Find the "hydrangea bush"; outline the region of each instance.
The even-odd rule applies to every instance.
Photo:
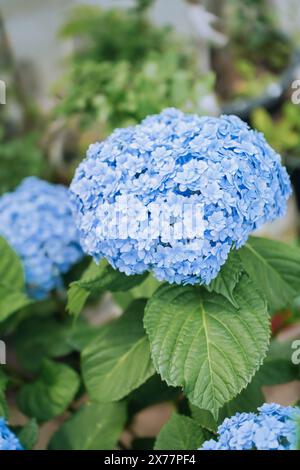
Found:
[[[12,390],[18,407],[29,419],[18,435],[23,448],[31,449],[38,436],[39,426],[67,413],[48,445],[49,449],[93,449],[142,448],[161,450],[232,449],[291,449],[298,446],[296,429],[300,413],[298,408],[265,404],[264,387],[300,379],[297,344],[278,341],[272,324],[280,309],[285,309],[289,324],[299,321],[297,303],[300,293],[300,249],[296,246],[253,236],[252,232],[264,224],[284,215],[291,190],[290,180],[278,156],[261,135],[234,116],[215,118],[186,115],[175,109],[167,109],[160,114],[148,117],[138,126],[116,130],[107,140],[91,145],[86,158],[77,169],[70,189],[33,178],[26,179],[16,191],[0,198],[0,323],[1,339],[8,340],[18,360],[18,370],[0,367],[0,416],[8,416],[6,398]],[[137,414],[151,405],[168,401],[175,411],[154,440],[123,439],[125,429],[130,433]],[[106,292],[122,312],[120,317],[99,325],[97,303]],[[33,301],[62,286],[62,276],[84,254],[85,260],[63,280],[69,282],[66,305],[63,296],[53,295],[42,303]],[[0,342],[0,363],[5,362],[5,343]],[[30,298],[25,294],[22,265]]]
[[[13,193],[7,193],[0,198],[0,233],[10,244],[19,255],[23,263],[27,288],[30,295],[35,298],[40,299],[46,297],[51,290],[63,288],[62,275],[68,271],[72,265],[79,261],[82,256],[82,252],[79,242],[77,230],[72,218],[71,205],[67,188],[59,185],[54,185],[33,176],[25,179]]]
[[[205,442],[201,448],[203,450],[296,450],[298,445],[299,431],[300,409],[293,407],[284,407],[277,404],[265,404],[258,409],[259,413],[238,413],[234,416],[230,418],[226,418],[222,424],[218,427],[218,440],[210,440]]]

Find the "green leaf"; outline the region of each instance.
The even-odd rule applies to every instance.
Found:
[[[78,285],[74,283],[75,284],[72,283],[69,288],[68,293],[68,299],[67,308],[70,313],[75,316],[78,316],[82,310],[90,294],[90,292],[82,288]]]
[[[127,308],[133,300],[143,298],[150,298],[160,285],[160,282],[152,276],[151,272],[144,281],[139,285],[126,292],[115,292],[113,295],[114,300],[118,303],[123,310]]]
[[[114,269],[103,259],[99,265],[96,265],[93,261],[83,274],[81,279],[72,283],[68,292],[68,301],[67,308],[71,314],[77,316],[81,311],[90,294],[100,294],[108,290],[112,292],[127,291],[143,282],[148,274],[127,276],[119,271]]]
[[[245,269],[259,290],[267,299],[272,310],[276,310],[287,306],[300,292],[300,249],[294,246],[290,246],[284,243],[272,240],[256,237],[250,237],[246,245],[238,251],[243,265]]]
[[[62,426],[54,435],[50,443],[50,449],[55,450],[113,450],[116,446],[117,441],[121,434],[126,421],[126,407],[124,402],[103,404],[95,403],[86,404],[66,422]]]
[[[207,410],[201,409],[196,406],[192,404],[190,404],[190,408],[192,416],[193,419],[204,429],[212,432],[215,433],[217,432],[218,422],[220,419],[221,411],[219,414],[219,420],[217,420],[213,417],[212,413]]]
[[[16,290],[22,290],[24,285],[24,274],[22,264],[16,253],[2,237],[0,237],[0,286],[12,287]]]
[[[42,366],[40,373],[35,382],[23,385],[20,390],[18,396],[18,403],[21,410],[28,416],[36,418],[39,422],[48,420],[63,413],[72,401],[79,387],[79,378],[77,373],[67,365],[53,362],[49,360],[44,360]]]
[[[270,115],[264,108],[260,107],[257,107],[253,112],[251,117],[252,117],[253,124],[255,128],[264,133],[267,140],[267,141],[271,140],[274,135],[274,123]]]
[[[24,307],[31,304],[32,300],[28,298],[26,294],[20,291],[17,291],[6,287],[0,286],[0,322],[2,322],[8,318],[11,314]]]
[[[25,320],[19,325],[18,329],[13,338],[14,346],[16,350],[19,361],[23,368],[29,371],[35,372],[39,369],[44,358],[59,358],[68,355],[74,351],[80,351],[90,343],[99,333],[102,327],[88,324],[83,318],[79,318],[74,321],[70,318],[62,320],[58,320],[52,317],[43,318],[33,315]]]
[[[145,383],[131,393],[128,399],[129,403],[128,408],[130,416],[134,415],[143,409],[155,404],[165,402],[173,402],[177,401],[181,393],[180,389],[168,386],[165,381],[162,381],[160,376],[156,373],[148,379]]]
[[[105,327],[95,340],[82,352],[82,372],[84,381],[90,396],[93,401],[107,402],[120,400],[142,384],[155,372],[151,359],[149,342],[143,327],[143,317],[145,301],[141,300],[136,300],[131,305],[121,318]]]
[[[262,405],[265,401],[265,399],[261,389],[262,383],[258,372],[253,378],[246,388],[232,400],[224,405],[220,412],[220,423],[228,416],[232,416],[238,412],[253,412],[257,411],[257,408]]]
[[[234,297],[233,292],[240,278],[243,269],[241,263],[237,254],[235,251],[231,251],[226,262],[221,269],[217,277],[206,287],[209,292],[215,292],[221,294],[225,297],[232,303],[234,307],[239,308]]]
[[[42,362],[45,357],[52,358],[61,357],[67,355],[74,349],[72,343],[72,335],[75,328],[77,329],[77,324],[73,325],[73,321],[59,321],[54,318],[41,318],[36,316],[32,316],[21,323],[14,337],[14,346],[16,350],[18,358],[23,367],[30,371],[37,371],[40,367]],[[78,320],[80,328],[82,322]]]
[[[22,264],[17,255],[4,239],[0,236],[0,322],[4,321],[13,313],[23,307],[24,307],[32,302],[26,295],[24,291],[24,274]]]
[[[292,364],[290,359],[291,351],[291,343],[283,343],[273,340],[263,364],[245,389],[231,401],[225,404],[219,412],[219,416],[217,422],[213,417],[211,413],[205,410],[202,410],[191,404],[191,410],[193,418],[205,429],[215,432],[218,426],[227,416],[231,416],[239,412],[254,412],[265,402],[265,398],[262,392],[262,386],[267,385],[276,385],[286,383],[298,379],[299,367]]]
[[[23,447],[27,450],[32,450],[37,441],[39,433],[39,428],[35,419],[30,419],[21,430],[16,434],[19,439]]]
[[[162,428],[157,438],[155,445],[155,450],[196,450],[202,445],[205,439],[202,429],[196,421],[188,417],[174,413],[168,422]]]
[[[271,386],[282,384],[290,382],[294,380],[299,380],[299,367],[295,366],[289,361],[277,359],[273,361],[266,361],[260,369],[261,383],[262,385]]]
[[[68,342],[72,347],[75,350],[79,352],[83,351],[87,346],[93,342],[95,338],[99,335],[99,331],[103,329],[103,325],[96,326],[88,323],[84,321],[83,322],[81,318],[77,318],[76,322],[72,322],[73,325],[69,335]]]
[[[234,297],[240,309],[235,309],[227,299],[217,293],[210,293],[205,289],[200,287],[163,285],[147,303],[144,322],[150,341],[152,358],[157,371],[169,385],[181,386],[191,402],[200,408],[211,411],[215,418],[220,408],[234,397],[245,387],[261,364],[267,351],[269,339],[269,320],[266,302],[259,294],[248,277],[243,275],[234,291]]]
[[[272,340],[270,346],[268,353],[261,368],[259,369],[258,374],[260,378],[261,385],[267,385],[269,386],[287,383],[294,380],[298,380],[300,367],[292,363],[291,356],[293,351],[292,346],[293,341],[283,342],[279,342],[276,340]]]
[[[8,378],[1,369],[0,372],[0,417],[7,417],[8,412],[8,408],[5,397],[5,392],[8,380]]]
[[[227,403],[220,409],[218,419],[214,419],[213,415],[209,411],[201,409],[191,404],[191,408],[192,416],[199,424],[203,428],[216,433],[218,425],[222,423],[226,417],[234,416],[238,412],[255,412],[259,406],[260,406],[266,401],[261,389],[262,383],[258,372],[244,390],[229,402]]]

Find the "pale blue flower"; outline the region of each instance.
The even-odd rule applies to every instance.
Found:
[[[63,288],[62,274],[66,273],[72,265],[79,261],[83,255],[79,242],[78,232],[73,220],[68,189],[60,185],[54,185],[34,177],[28,177],[22,183],[14,192],[3,195],[0,199],[0,233],[15,250],[23,262],[27,289],[30,296],[39,299],[45,298],[51,290]]]
[[[252,413],[238,413],[234,416],[230,418],[226,418],[222,424],[218,427],[218,437],[216,441],[212,439],[206,442],[201,446],[200,450],[296,450],[299,438],[300,409],[296,407],[286,407],[274,404],[265,404],[258,409],[258,414]]]
[[[12,432],[7,425],[4,419],[0,417],[0,451],[3,450],[7,451],[8,450],[23,450],[23,449],[18,439]]]
[[[251,232],[285,213],[287,200],[291,192],[290,180],[285,169],[281,165],[279,156],[267,143],[262,134],[252,130],[236,116],[222,116],[218,118],[187,115],[175,109],[166,109],[159,115],[149,116],[138,126],[116,130],[105,142],[93,144],[89,147],[86,159],[79,165],[70,188],[74,202],[74,213],[84,251],[89,254],[97,261],[104,257],[114,267],[128,274],[134,274],[149,270],[159,279],[182,284],[208,283],[216,277],[231,248],[239,248],[244,244]],[[192,216],[188,215],[191,205],[195,211]]]

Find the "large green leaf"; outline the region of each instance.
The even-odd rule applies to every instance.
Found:
[[[220,409],[218,419],[214,419],[212,413],[206,410],[201,409],[193,405],[191,405],[192,416],[199,424],[203,428],[216,433],[218,425],[222,423],[225,418],[235,415],[238,412],[255,412],[259,406],[261,406],[265,401],[265,399],[261,389],[261,382],[258,372],[244,390]]]
[[[229,402],[224,405],[220,412],[220,421],[223,421],[226,417],[235,415],[238,412],[253,412],[257,411],[257,408],[263,404],[265,400],[261,387],[262,387],[261,379],[258,372],[244,390]]]
[[[2,237],[0,237],[0,322],[4,321],[13,313],[31,302],[26,295],[24,291],[24,274],[22,264],[17,255],[14,251]]]
[[[246,245],[238,251],[244,268],[255,283],[260,292],[266,297],[272,310],[283,308],[290,304],[293,299],[300,293],[300,249],[294,246],[290,246],[284,243],[272,240],[256,237],[250,237]]]
[[[83,351],[89,344],[93,342],[95,338],[99,335],[99,331],[104,327],[101,325],[96,326],[92,324],[87,323],[86,321],[82,321],[82,318],[78,318],[73,324],[68,340],[68,342],[72,347],[75,350],[79,352]]]
[[[234,291],[234,299],[239,306],[238,310],[224,297],[200,287],[163,285],[147,303],[144,322],[150,341],[152,355],[155,367],[162,377],[169,385],[182,386],[190,401],[199,407],[211,411],[216,418],[219,409],[234,397],[247,385],[265,357],[269,341],[269,320],[266,302],[259,294],[248,277],[243,275]]]
[[[114,269],[103,259],[98,266],[93,261],[83,274],[81,279],[72,283],[71,284],[68,293],[68,301],[67,308],[71,314],[78,315],[81,311],[90,294],[99,294],[108,290],[112,292],[127,291],[143,282],[148,274],[127,276],[119,271]]]
[[[145,301],[141,300],[136,300],[131,305],[121,318],[105,327],[95,340],[82,352],[82,371],[85,384],[92,400],[105,402],[116,401],[127,395],[146,381],[155,372],[151,359],[149,342],[143,327],[143,317]]]
[[[67,365],[53,362],[49,360],[44,360],[42,366],[39,376],[33,383],[23,385],[20,390],[18,396],[18,403],[21,410],[28,416],[36,418],[39,421],[45,421],[50,419],[63,413],[72,401],[80,385],[78,374]]]
[[[231,416],[238,412],[254,412],[266,401],[262,391],[262,386],[267,385],[274,385],[286,383],[299,378],[299,366],[293,365],[290,358],[291,354],[291,342],[280,343],[273,339],[267,355],[262,365],[245,389],[229,402],[224,405],[219,412],[219,416],[217,421],[213,418],[212,414],[206,410],[202,410],[191,404],[192,417],[205,429],[216,431],[217,427],[227,416]]]
[[[118,402],[105,404],[93,403],[84,405],[81,409],[68,420],[62,426],[54,435],[50,443],[50,449],[57,450],[113,450],[116,446],[117,441],[121,435],[126,419],[126,407],[124,402]]]
[[[24,283],[24,274],[22,264],[16,253],[2,237],[0,237],[0,286],[6,286],[18,290],[22,290]]]
[[[206,287],[209,292],[215,292],[221,294],[227,298],[237,309],[238,307],[236,301],[233,294],[235,288],[241,276],[243,268],[237,253],[236,251],[232,251],[229,256],[226,262],[222,267],[217,277]]]
[[[194,420],[188,417],[174,413],[168,422],[163,426],[156,440],[155,446],[155,450],[196,450],[202,445],[205,439],[201,426]]]

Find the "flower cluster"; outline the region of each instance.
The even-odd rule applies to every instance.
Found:
[[[53,289],[58,289],[62,287],[62,274],[67,272],[72,265],[82,257],[82,252],[79,242],[78,233],[72,217],[71,204],[67,188],[59,185],[54,185],[34,177],[28,177],[22,183],[14,192],[3,195],[0,199],[0,233],[16,251],[22,260],[24,267],[26,284],[30,296],[39,299],[44,298]]]
[[[230,418],[226,418],[223,423],[219,426],[218,431],[219,436],[218,440],[210,440],[205,442],[200,450],[296,450],[299,439],[300,409],[295,407],[284,407],[277,404],[264,404],[262,407],[258,408],[259,414],[251,413],[238,413],[234,416]]]
[[[0,450],[23,450],[23,449],[19,441],[15,435],[11,432],[3,418],[0,418]]]
[[[245,243],[250,233],[266,222],[283,215],[286,209],[286,202],[291,192],[290,182],[286,170],[281,166],[280,157],[267,143],[262,134],[252,130],[236,116],[222,116],[218,118],[187,115],[176,109],[166,109],[161,114],[147,117],[140,125],[123,129],[118,129],[105,141],[89,146],[86,159],[79,166],[70,187],[75,203],[75,219],[79,228],[83,249],[97,261],[102,257],[106,258],[112,266],[127,274],[138,274],[148,270],[153,271],[158,280],[166,280],[172,283],[209,283],[218,273],[232,247],[238,248]]]

